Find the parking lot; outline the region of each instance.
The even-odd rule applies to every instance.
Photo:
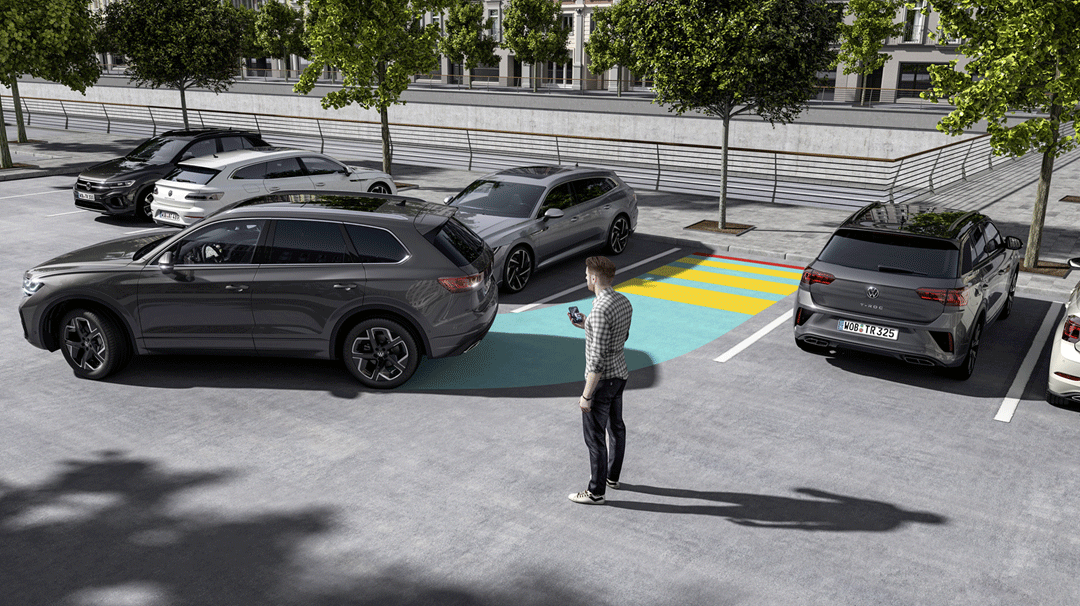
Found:
[[[1080,592],[1080,512],[1075,464],[1080,413],[1043,402],[1049,347],[1062,306],[1018,293],[1012,317],[987,329],[974,377],[961,383],[921,367],[860,355],[817,356],[796,349],[788,319],[801,268],[789,262],[631,237],[615,282],[636,307],[627,356],[633,372],[625,394],[628,447],[622,489],[609,491],[606,507],[577,507],[565,497],[588,484],[588,462],[577,405],[584,365],[583,335],[566,320],[566,306],[591,307],[582,277],[585,255],[540,272],[523,292],[501,298],[499,318],[480,346],[459,358],[424,362],[413,380],[392,393],[366,391],[333,362],[182,356],[143,357],[103,383],[77,380],[60,355],[35,349],[23,340],[17,315],[22,271],[65,251],[151,227],[75,209],[71,199],[71,176],[0,182],[0,275],[2,279],[4,404],[0,411],[0,557],[5,599],[14,604],[344,605],[349,604],[1074,604]],[[476,175],[409,168],[399,178],[417,186],[402,193],[439,201]]]

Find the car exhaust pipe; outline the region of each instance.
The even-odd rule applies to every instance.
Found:
[[[927,366],[935,366],[934,362],[928,359],[914,356],[902,356],[902,360],[906,362],[914,365]]]
[[[812,336],[808,336],[803,338],[804,342],[810,345],[820,347],[828,347],[829,343],[827,340]]]

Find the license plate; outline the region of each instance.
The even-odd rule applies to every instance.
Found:
[[[156,218],[168,219],[175,220],[179,220],[179,216],[177,213],[168,211],[159,210],[156,214]]]
[[[86,192],[76,191],[75,194],[77,199],[84,200],[93,201],[96,197],[94,195]]]
[[[897,340],[897,329],[850,321],[842,320],[838,320],[838,330],[845,332],[849,332],[893,340]]]

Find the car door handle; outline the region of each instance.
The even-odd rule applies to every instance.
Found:
[[[325,186],[325,182],[314,182],[314,185],[317,187],[321,187]]]
[[[333,288],[337,289],[350,290],[354,289],[357,285],[354,283],[343,283],[339,284],[334,284]]]
[[[578,221],[579,217],[577,216],[575,216],[570,219],[570,222],[574,222]]]
[[[610,204],[606,204],[602,207],[605,211],[606,210],[610,209],[612,205]]]
[[[225,289],[229,291],[233,291],[240,292],[245,290],[249,287],[246,285],[238,285],[230,284],[226,285]]]
[[[270,191],[276,191],[280,189],[280,186],[269,186],[266,188]]]

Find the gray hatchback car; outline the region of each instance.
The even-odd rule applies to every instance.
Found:
[[[497,285],[491,271],[493,252],[477,235],[453,217],[454,211],[444,206],[399,196],[372,194],[291,194],[260,197],[238,204],[184,230],[113,240],[68,253],[25,272],[20,314],[26,340],[51,352],[59,348],[78,377],[100,380],[124,366],[132,353],[218,353],[341,359],[356,379],[370,388],[394,388],[411,378],[423,355],[435,358],[465,353],[484,337],[497,315]]]
[[[625,248],[630,235],[636,229],[638,213],[636,193],[611,170],[568,166],[532,166],[505,170],[488,175],[474,182],[455,196],[447,198],[447,204],[460,210],[455,216],[481,236],[495,252],[494,267],[498,280],[508,292],[518,292],[526,286],[535,270],[589,249],[603,247],[609,254],[620,254]]]
[[[1012,310],[1022,241],[1014,237],[1004,237],[989,218],[976,212],[912,204],[890,204],[874,203],[857,211],[837,229],[818,256],[804,271],[795,303],[794,333],[797,344],[804,350],[819,352],[846,349],[888,355],[913,364],[946,368],[953,377],[966,380],[973,371],[983,330],[995,320],[1007,317]]]

